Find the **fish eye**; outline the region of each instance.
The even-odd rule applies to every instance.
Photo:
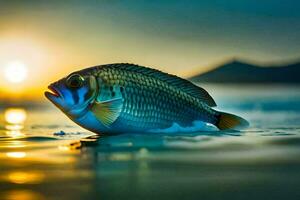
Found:
[[[66,81],[66,85],[70,88],[74,88],[74,89],[82,87],[84,82],[84,78],[81,75],[77,74],[73,74],[69,76]]]

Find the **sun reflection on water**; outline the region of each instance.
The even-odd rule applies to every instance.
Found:
[[[10,152],[6,153],[7,157],[14,158],[23,158],[27,155],[26,154],[25,152]]]
[[[12,172],[7,175],[7,179],[11,182],[17,184],[37,184],[42,182],[44,178],[44,174],[40,172],[36,171],[29,171],[25,172],[21,171],[14,171],[16,172]]]
[[[6,123],[7,123],[5,127],[7,131],[6,132],[7,135],[11,137],[21,137],[25,135],[20,131],[24,128],[24,124],[27,118],[27,113],[25,109],[21,108],[10,108],[5,110],[4,116]]]
[[[10,108],[6,110],[4,115],[5,117],[6,122],[10,124],[23,124],[25,121],[27,117],[27,114],[25,110],[21,108]]]
[[[12,190],[5,193],[4,198],[4,199],[13,200],[43,200],[46,198],[41,194],[36,192],[36,191],[20,189],[15,189],[17,190]]]

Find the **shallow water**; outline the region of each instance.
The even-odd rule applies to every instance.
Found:
[[[215,97],[219,109],[241,115],[250,121],[251,125],[248,129],[240,132],[205,132],[174,134],[135,135],[131,134],[107,137],[98,137],[80,128],[53,107],[9,108],[1,109],[0,125],[0,199],[163,199],[300,199],[300,86],[233,86],[208,85],[204,87]]]

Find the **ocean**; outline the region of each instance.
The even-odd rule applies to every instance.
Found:
[[[72,122],[62,113],[49,103],[42,103],[37,107],[7,106],[3,104],[0,113],[0,199],[40,200],[57,199],[160,199],[231,199],[265,199],[300,199],[300,85],[234,85],[208,84],[202,86],[207,89],[215,99],[218,105],[217,109],[242,116],[250,122],[250,127],[242,131],[206,131],[186,133],[154,134],[127,134],[112,136],[98,136],[83,129]]]

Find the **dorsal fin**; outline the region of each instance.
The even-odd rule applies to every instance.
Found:
[[[196,85],[189,81],[174,75],[169,74],[158,70],[141,66],[133,64],[123,63],[119,63],[121,64],[116,64],[106,65],[106,66],[133,72],[141,73],[148,76],[153,77],[165,82],[186,93],[202,101],[208,105],[212,107],[216,106],[216,104],[214,100],[209,94],[206,90]]]

